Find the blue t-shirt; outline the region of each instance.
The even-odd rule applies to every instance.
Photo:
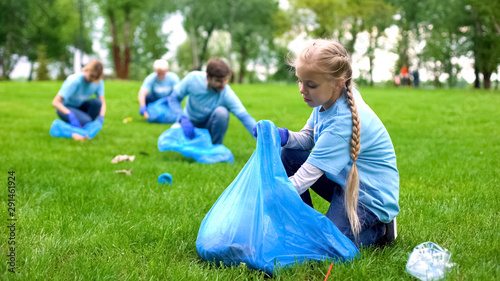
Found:
[[[364,101],[358,91],[353,89],[356,104],[361,123],[361,134],[360,153],[356,162],[358,169],[360,181],[359,196],[359,202],[376,214],[380,221],[388,224],[399,212],[399,174],[397,169],[395,151],[388,132],[378,117]],[[315,108],[307,122],[308,125],[314,128],[314,136],[315,146],[306,162],[324,171],[327,177],[344,188],[352,165],[352,160],[350,156],[350,143],[352,131],[352,119],[346,94],[343,94],[328,110],[320,112],[321,106]]]
[[[78,108],[90,97],[94,94],[98,96],[104,96],[104,84],[102,79],[96,84],[92,82],[86,82],[84,77],[84,73],[78,73],[68,76],[64,82],[59,91],[59,93],[63,99],[62,105],[66,106]]]
[[[213,111],[219,106],[224,106],[239,119],[251,134],[256,123],[254,118],[250,116],[241,102],[229,85],[226,85],[220,93],[207,88],[207,76],[206,72],[200,71],[192,71],[174,88],[173,98],[171,99],[172,109],[177,110],[180,106],[180,102],[187,96],[188,96],[184,110],[184,114],[192,121],[200,123],[205,122]]]
[[[172,92],[173,89],[178,82],[179,84],[179,77],[174,73],[169,71],[163,80],[158,80],[156,71],[147,76],[142,85],[141,88],[145,89],[154,94],[157,98],[161,98],[169,96]]]

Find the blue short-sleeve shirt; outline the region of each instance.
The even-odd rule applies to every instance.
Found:
[[[76,73],[78,74],[73,74],[67,77],[60,89],[59,93],[63,99],[62,105],[66,106],[78,108],[88,99],[94,94],[98,96],[104,96],[104,84],[102,78],[97,84],[92,82],[87,82],[84,77],[84,73]]]
[[[163,80],[158,79],[156,71],[147,76],[142,85],[141,88],[145,89],[154,94],[157,98],[161,98],[169,96],[172,92],[174,87],[179,83],[179,77],[174,73],[169,71]]]
[[[388,223],[399,213],[399,174],[397,169],[395,151],[388,132],[378,117],[364,101],[358,91],[353,89],[355,99],[361,123],[361,134],[360,153],[356,162],[360,179],[359,202],[375,213],[381,222]],[[315,145],[309,157],[307,162],[324,171],[327,177],[344,188],[346,184],[348,175],[352,165],[352,160],[350,156],[350,142],[352,131],[352,119],[346,94],[343,94],[327,111],[320,111],[321,106],[314,108],[307,124],[314,128],[314,135]]]

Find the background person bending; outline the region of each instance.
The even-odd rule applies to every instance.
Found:
[[[64,82],[60,90],[53,100],[52,103],[55,108],[58,115],[61,119],[75,127],[82,127],[97,118],[102,124],[106,111],[106,104],[104,94],[104,84],[102,79],[103,75],[103,66],[100,61],[94,60],[82,68],[83,73],[77,73],[69,76]],[[97,98],[89,99],[93,94],[97,94]]]
[[[231,71],[226,63],[219,58],[212,58],[208,61],[206,72],[200,71],[194,71],[189,73],[175,88],[169,103],[172,109],[177,115],[177,119],[180,123],[187,138],[195,138],[194,127],[208,129],[211,135],[213,144],[222,144],[226,132],[229,124],[229,112],[232,112],[242,123],[251,135],[256,122],[254,118],[250,115],[234,92],[227,83]],[[181,101],[188,95],[184,111],[181,108]]]
[[[179,77],[174,73],[169,71],[169,65],[167,61],[159,59],[155,61],[153,65],[154,72],[148,75],[145,79],[142,85],[138,94],[138,99],[140,106],[139,113],[147,119],[149,118],[147,111],[148,104],[162,98],[169,96],[172,92],[174,87],[179,81]]]

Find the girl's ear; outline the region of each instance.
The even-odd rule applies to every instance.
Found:
[[[336,82],[336,86],[337,88],[342,89],[345,85],[345,78],[338,78]]]

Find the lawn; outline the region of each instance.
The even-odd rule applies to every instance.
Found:
[[[0,163],[3,186],[0,196],[1,221],[0,246],[0,280],[264,280],[323,280],[329,267],[327,262],[292,267],[270,278],[245,266],[231,267],[212,266],[198,257],[195,246],[199,226],[205,215],[223,191],[235,178],[255,149],[255,141],[236,118],[232,117],[224,145],[231,149],[235,158],[235,163],[200,164],[173,152],[158,152],[157,139],[170,125],[148,124],[138,114],[137,95],[141,82],[106,81],[105,85],[108,110],[102,131],[92,141],[78,142],[68,139],[52,138],[49,134],[50,125],[56,117],[51,101],[62,82],[0,83]],[[361,258],[345,264],[334,264],[329,280],[415,280],[404,269],[412,249],[422,242],[431,241],[449,250],[456,265],[446,277],[450,280],[499,280],[500,274],[500,93],[467,90],[361,89],[362,96],[384,123],[390,134],[396,150],[400,175],[400,213],[398,217],[398,238],[393,246],[382,249],[366,248],[361,250]],[[233,85],[248,111],[258,120],[269,119],[279,126],[300,131],[311,111],[303,102],[296,86],[272,85]],[[15,171],[15,236],[16,274],[9,272],[10,237],[8,207],[8,171]],[[112,164],[110,160],[118,154],[136,155],[136,161]],[[157,176],[167,172],[173,175],[173,185],[158,185]],[[328,205],[316,196],[312,199],[320,212],[326,212]],[[133,170],[130,176],[114,173],[122,169]],[[126,117],[133,117],[133,122],[122,123]]]

